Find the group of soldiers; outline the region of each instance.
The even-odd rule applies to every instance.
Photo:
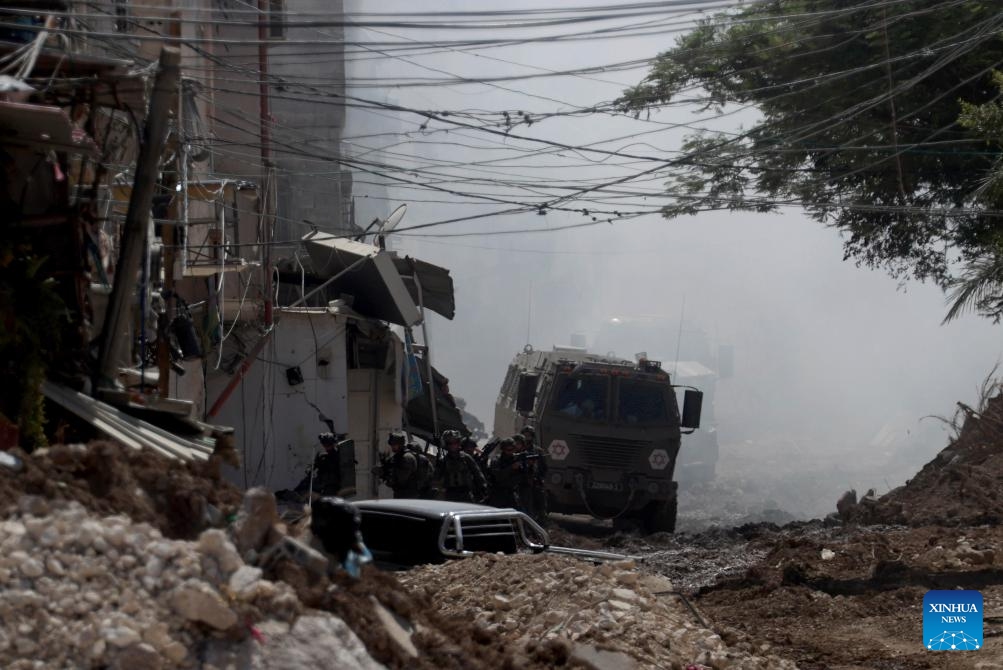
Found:
[[[379,473],[384,482],[393,490],[395,498],[442,498],[450,501],[483,503],[497,507],[514,507],[541,521],[546,520],[547,510],[545,490],[546,462],[535,442],[535,429],[527,425],[520,433],[488,443],[482,452],[473,439],[451,430],[443,433],[441,440],[444,452],[435,459],[415,445],[408,444],[404,433],[394,432],[387,438],[391,453],[384,457]]]

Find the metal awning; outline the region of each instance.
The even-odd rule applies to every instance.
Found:
[[[333,282],[332,289],[353,296],[352,309],[362,315],[409,327],[420,322],[421,317],[415,301],[397,269],[392,255],[374,246],[336,237],[327,233],[313,232],[302,238],[318,277],[327,278],[332,277],[362,259],[367,260]]]
[[[453,398],[448,391],[448,379],[432,366],[435,382],[435,397],[438,432],[433,424],[428,379],[428,367],[423,357],[419,356],[417,369],[420,371],[422,380],[422,393],[410,400],[405,409],[405,418],[408,431],[426,440],[433,440],[445,430],[456,430],[465,436],[471,433],[463,422],[462,415]]]
[[[453,282],[448,269],[409,257],[400,258],[394,257],[394,263],[414,301],[419,302],[418,287],[413,279],[416,275],[421,288],[421,301],[423,306],[451,320],[455,317],[455,306]]]

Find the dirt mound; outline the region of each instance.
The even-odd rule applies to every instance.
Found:
[[[848,521],[860,523],[908,524],[912,526],[935,525],[963,526],[1000,523],[1003,519],[1003,491],[999,488],[1003,477],[1003,392],[986,399],[978,410],[962,406],[960,412],[964,419],[956,438],[904,485],[879,498],[867,496],[856,502],[852,496],[840,502],[840,516]]]
[[[167,537],[193,539],[202,530],[211,525],[220,525],[240,504],[242,493],[221,478],[212,463],[184,463],[166,458],[150,450],[136,450],[108,441],[96,441],[89,444],[61,445],[35,451],[29,455],[16,449],[10,453],[22,461],[24,467],[20,471],[0,466],[0,517],[13,507],[23,494],[36,495],[51,500],[74,500],[98,514],[125,514],[135,521],[153,524]]]
[[[992,525],[978,528],[851,526],[821,527],[802,532],[787,526],[771,536],[764,535],[748,543],[750,548],[761,553],[757,564],[738,576],[731,576],[703,589],[695,596],[697,606],[715,621],[735,631],[721,633],[728,644],[751,643],[762,653],[768,651],[794,660],[803,669],[852,668],[946,669],[959,667],[955,656],[929,653],[922,645],[922,598],[929,589],[976,588],[984,595],[986,623],[1003,614],[1003,529]],[[1003,651],[1003,642],[987,625],[984,655],[997,659]],[[876,634],[880,641],[871,645]]]
[[[731,648],[678,598],[667,578],[638,573],[632,561],[594,566],[579,560],[546,554],[506,556],[485,555],[411,571],[402,577],[404,583],[454,621],[480,624],[484,636],[495,635],[515,650],[565,650],[570,662],[583,662],[593,654],[612,654],[621,664],[602,667],[668,668],[694,666],[741,668],[793,668],[787,661],[752,655],[750,646]]]

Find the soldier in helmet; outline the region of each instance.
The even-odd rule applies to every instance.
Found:
[[[478,447],[477,443],[471,436],[465,436],[461,441],[461,451],[466,454],[472,457],[486,482],[490,483],[490,477],[488,476],[486,464],[481,451]]]
[[[461,450],[474,458],[475,461],[479,461],[481,456],[481,452],[477,444],[476,440],[469,436],[467,436],[462,438],[461,443]]]
[[[304,495],[311,491],[314,495],[325,496],[337,496],[342,487],[342,475],[337,436],[333,433],[327,432],[318,435],[318,440],[323,448],[323,453],[317,455],[312,467],[308,471],[306,476],[297,486],[294,490],[297,494]]]
[[[395,431],[388,436],[388,443],[392,453],[389,464],[389,479],[387,483],[394,492],[394,498],[420,498],[418,475],[418,465],[416,456],[406,448],[406,437],[403,432]]]
[[[488,504],[497,507],[506,507],[519,508],[517,489],[520,477],[519,465],[515,453],[515,442],[510,438],[504,438],[497,444],[501,454],[490,463],[489,469],[491,481],[491,493]]]
[[[471,502],[482,499],[486,492],[486,483],[482,472],[472,457],[461,450],[461,436],[458,431],[448,430],[442,434],[442,443],[446,450],[445,456],[439,461],[437,477],[442,482],[445,500],[463,502]]]

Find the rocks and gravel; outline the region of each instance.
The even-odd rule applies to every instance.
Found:
[[[277,518],[274,495],[258,488],[242,495],[219,478],[218,469],[171,461],[144,450],[135,452],[105,440],[85,445],[59,445],[22,456],[24,467],[16,473],[0,467],[0,669],[59,668],[254,670],[331,666],[347,670],[457,670],[511,668],[586,667],[569,659],[569,649],[544,647],[518,652],[473,624],[450,621],[437,615],[430,602],[409,592],[394,576],[367,565],[360,579],[348,578],[310,533],[309,515],[288,527]]]
[[[729,647],[717,633],[707,627],[672,591],[671,583],[663,577],[639,573],[633,561],[593,565],[576,559],[545,554],[505,556],[483,555],[441,565],[418,568],[400,577],[414,591],[431,599],[443,614],[473,621],[517,647],[546,642],[565,644],[571,649],[571,660],[586,667],[596,667],[597,657],[613,667],[660,668],[684,668],[702,665],[711,668],[795,668],[789,661],[753,654],[751,647],[745,649]]]
[[[261,569],[245,565],[224,531],[216,529],[204,531],[195,542],[167,539],[149,523],[136,523],[122,515],[99,517],[74,501],[50,501],[27,497],[21,499],[17,512],[0,522],[0,665],[7,669],[99,667],[160,668],[207,668],[203,656],[210,643],[218,650],[245,644],[266,630],[276,637],[271,643],[248,645],[243,668],[294,667],[273,662],[282,647],[297,647],[299,660],[340,658],[356,660],[338,667],[379,668],[347,626],[331,614],[316,611],[300,617],[303,608],[289,585],[263,579]],[[315,635],[326,630],[333,636]]]

